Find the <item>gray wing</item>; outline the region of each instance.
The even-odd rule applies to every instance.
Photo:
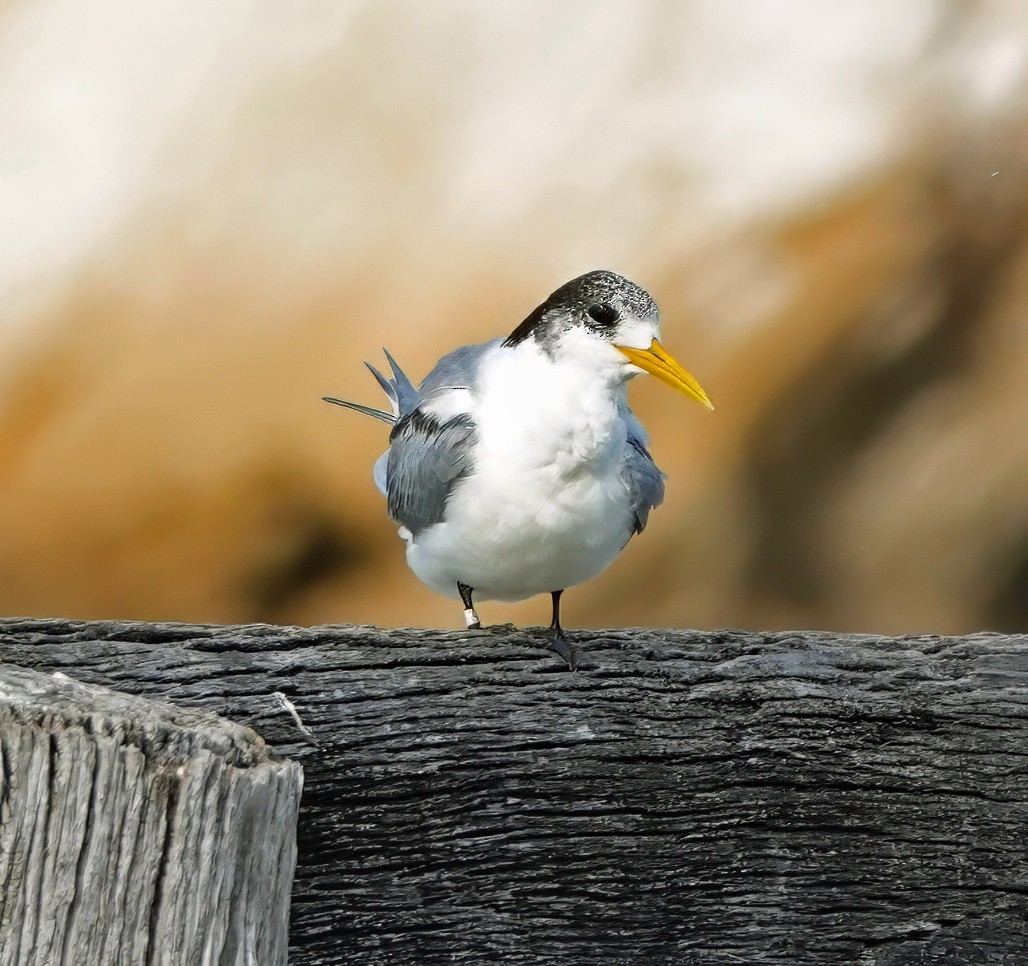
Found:
[[[437,394],[453,388],[477,389],[479,366],[484,355],[502,342],[497,339],[485,344],[462,346],[440,359],[419,388],[415,388],[388,351],[383,349],[393,376],[389,379],[368,362],[367,367],[388,397],[391,413],[354,402],[326,396],[325,401],[368,415],[391,424],[390,449],[376,461],[373,470],[374,483],[387,498],[390,516],[414,533],[440,520],[453,485],[470,471],[469,451],[474,441],[474,424],[469,416],[459,416],[443,422],[421,408]]]
[[[655,464],[647,449],[647,436],[641,424],[626,406],[625,413],[628,424],[627,441],[629,445],[622,466],[622,479],[628,491],[634,516],[634,527],[633,534],[642,532],[647,524],[650,510],[663,502],[665,489],[664,484],[665,475]]]
[[[487,343],[462,346],[442,357],[417,389],[416,406],[408,411],[400,406],[400,416],[390,435],[390,449],[376,467],[376,480],[386,494],[391,517],[414,534],[442,520],[448,498],[457,482],[472,471],[471,451],[476,440],[476,426],[470,414],[459,414],[443,421],[422,407],[436,394],[455,388],[477,389],[480,360],[502,340],[497,339]]]
[[[467,388],[473,390],[477,389],[479,368],[483,357],[494,349],[502,342],[500,338],[485,343],[463,346],[442,357],[420,385],[419,390],[422,398],[434,392],[450,388]]]
[[[475,423],[469,414],[460,414],[443,421],[419,407],[398,419],[390,435],[390,448],[386,456],[385,478],[388,509],[391,517],[414,534],[442,520],[447,502],[455,484],[473,470],[470,456],[476,437]]]

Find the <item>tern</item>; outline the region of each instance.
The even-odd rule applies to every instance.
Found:
[[[627,382],[645,371],[712,410],[713,406],[698,382],[660,345],[659,313],[653,298],[638,285],[611,271],[592,271],[561,285],[506,337],[458,348],[443,357],[416,388],[385,349],[392,379],[365,363],[389,399],[389,411],[327,396],[326,401],[390,423],[389,448],[374,464],[373,477],[406,544],[406,560],[416,576],[433,591],[462,600],[467,627],[481,628],[474,600],[518,601],[549,592],[553,606],[548,643],[574,670],[577,658],[559,619],[563,590],[597,577],[647,524],[650,511],[664,500],[664,476],[649,454],[647,434],[627,404]]]

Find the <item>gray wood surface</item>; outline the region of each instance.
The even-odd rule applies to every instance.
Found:
[[[302,773],[297,763],[274,760],[257,733],[204,712],[194,711],[75,682],[62,673],[48,674],[11,665],[4,645],[0,653],[0,964],[8,966],[113,966],[117,964],[285,964],[288,939],[288,916]]]
[[[0,622],[0,659],[211,710],[252,726],[306,769],[292,914],[290,963],[538,963],[1011,964],[1028,963],[1028,638],[984,634],[957,638],[625,630],[575,633],[581,668],[574,674],[522,632],[499,628],[478,632],[384,631],[366,627],[228,627],[56,621]],[[304,734],[274,692],[289,696],[313,739]]]

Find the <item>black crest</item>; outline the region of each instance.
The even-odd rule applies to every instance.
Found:
[[[616,327],[626,309],[639,316],[656,315],[657,309],[649,294],[629,280],[613,272],[600,270],[588,273],[571,280],[556,290],[527,317],[503,342],[504,347],[514,347],[529,338],[559,332],[572,325],[584,325],[594,331],[608,334]]]

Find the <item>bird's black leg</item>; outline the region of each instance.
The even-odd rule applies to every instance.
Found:
[[[560,601],[563,590],[551,591],[552,609],[552,618],[550,628],[553,637],[565,640],[566,636],[560,623]]]
[[[458,581],[457,588],[465,608],[464,615],[468,629],[477,629],[481,628],[481,622],[474,608],[472,596],[473,592],[473,588]]]
[[[551,591],[552,607],[552,618],[550,628],[549,647],[565,660],[569,670],[577,670],[577,657],[573,645],[567,637],[560,623],[560,601],[563,590]]]

